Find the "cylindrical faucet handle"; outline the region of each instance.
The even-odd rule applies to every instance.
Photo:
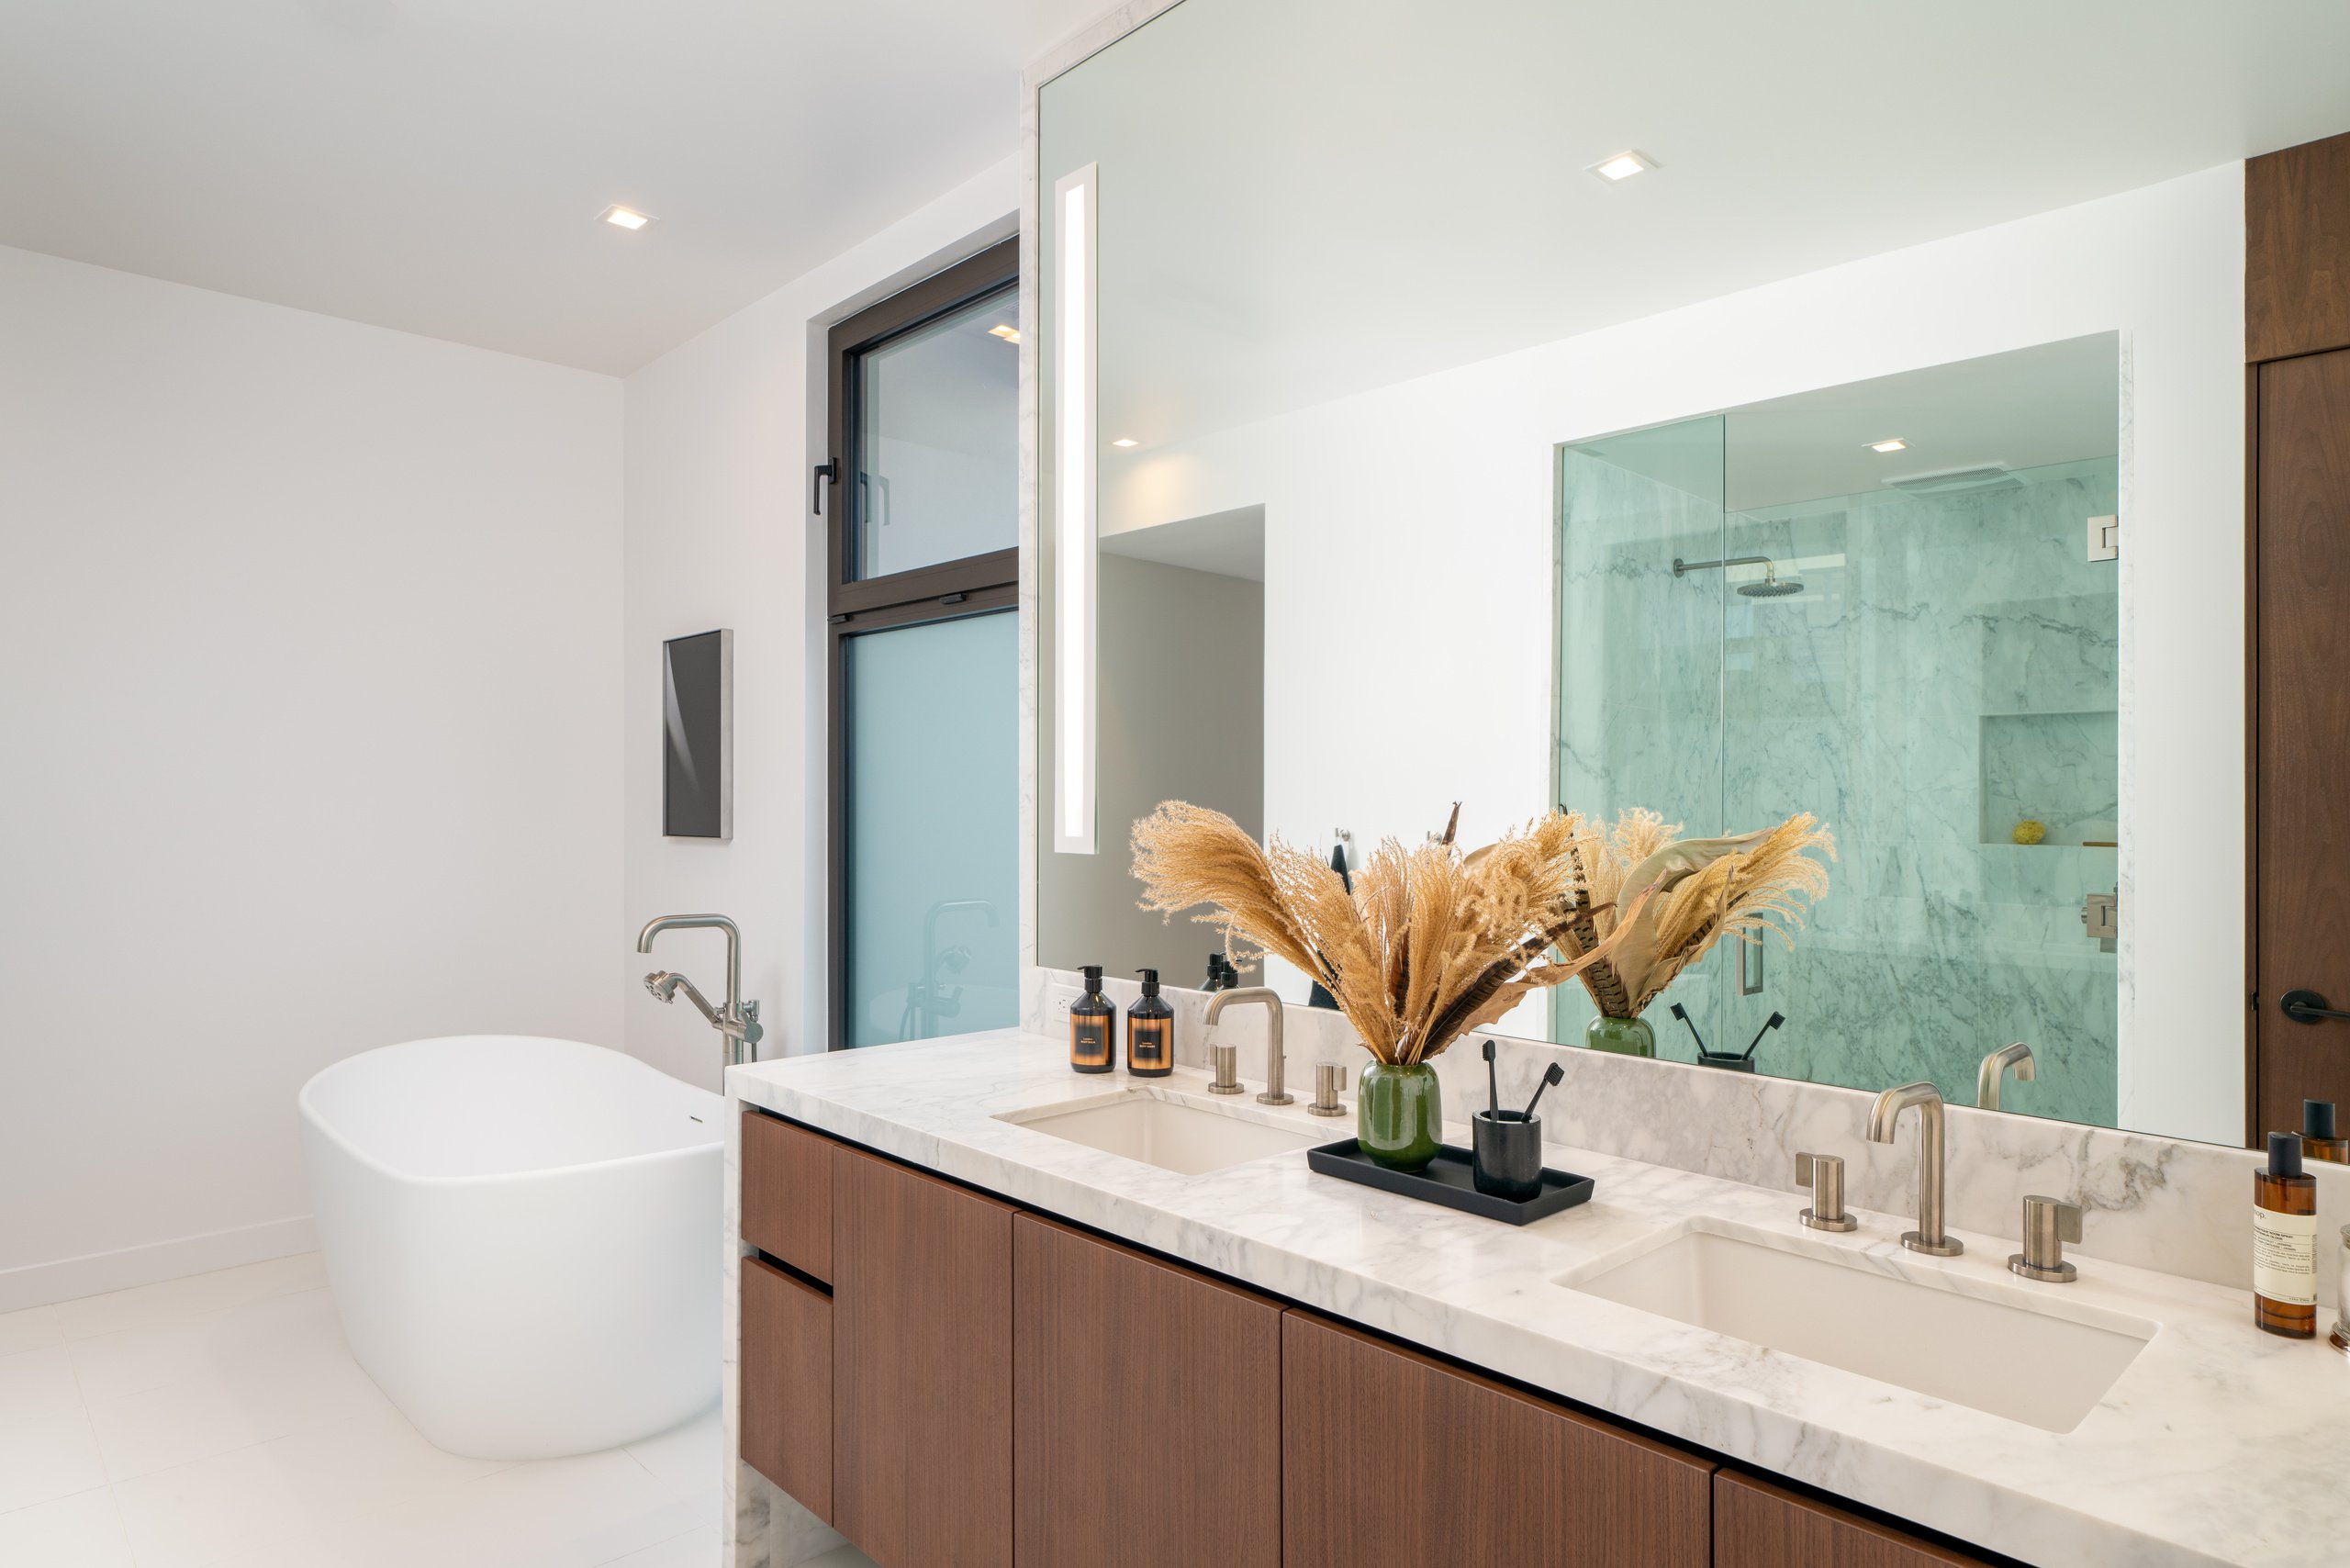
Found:
[[[1207,1047],[1213,1075],[1209,1089],[1211,1092],[1225,1094],[1241,1093],[1243,1087],[1237,1078],[1237,1045],[1213,1042]]]
[[[2065,1242],[2078,1243],[2082,1238],[2082,1211],[2077,1205],[2042,1195],[2029,1195],[2023,1200],[2022,1252],[2011,1256],[2009,1266],[2018,1274],[2044,1282],[2069,1282],[2077,1277],[2077,1269],[2063,1256]]]
[[[1802,1224],[1813,1228],[1848,1233],[1857,1227],[1857,1222],[1844,1208],[1844,1163],[1841,1157],[1802,1152],[1796,1155],[1795,1180],[1798,1185],[1813,1189],[1814,1203],[1798,1215]]]
[[[1337,1116],[1345,1113],[1338,1097],[1346,1086],[1346,1068],[1343,1063],[1335,1061],[1320,1061],[1315,1064],[1315,1096],[1307,1107],[1309,1113],[1322,1116]]]

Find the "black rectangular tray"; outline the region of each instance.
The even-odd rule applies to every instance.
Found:
[[[1444,1144],[1427,1168],[1416,1173],[1397,1172],[1377,1165],[1360,1149],[1358,1139],[1348,1139],[1308,1149],[1308,1166],[1314,1171],[1514,1225],[1527,1224],[1586,1202],[1595,1191],[1595,1180],[1545,1167],[1541,1173],[1541,1191],[1529,1200],[1515,1201],[1480,1193],[1473,1187],[1472,1153],[1466,1148]]]

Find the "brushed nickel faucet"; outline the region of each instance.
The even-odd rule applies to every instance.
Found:
[[[1944,1175],[1943,1099],[1932,1082],[1920,1081],[1886,1090],[1877,1096],[1871,1112],[1867,1137],[1874,1142],[1893,1144],[1900,1113],[1915,1106],[1919,1113],[1919,1138],[1918,1227],[1899,1238],[1904,1248],[1938,1257],[1956,1256],[1964,1251],[1963,1243],[1944,1233]]]
[[[2015,1042],[1983,1058],[1978,1070],[1977,1108],[1996,1111],[2001,1109],[2002,1079],[2009,1070],[2020,1082],[2036,1080],[2036,1063],[2032,1048],[2025,1043]]]
[[[683,974],[665,970],[649,973],[643,980],[649,992],[663,1003],[671,1003],[680,990],[725,1040],[726,1066],[757,1060],[756,1047],[763,1036],[758,1002],[743,1000],[741,992],[739,931],[733,922],[723,914],[704,913],[658,916],[643,926],[635,949],[641,954],[651,952],[655,935],[669,929],[715,928],[724,932],[727,946],[726,1002],[722,1007],[714,1008]]]
[[[2082,1240],[2082,1210],[2076,1205],[2052,1197],[2034,1194],[2023,1199],[2022,1251],[2009,1256],[2009,1268],[2020,1276],[2047,1283],[2073,1282],[2077,1277],[2077,1267],[2064,1257],[2064,1243]]]
[[[1293,1103],[1293,1098],[1285,1089],[1283,1035],[1284,1003],[1271,988],[1259,986],[1217,991],[1210,1002],[1205,1019],[1206,1027],[1213,1029],[1225,1008],[1237,1004],[1264,1003],[1269,1011],[1267,1089],[1256,1097],[1259,1103],[1273,1106]]]

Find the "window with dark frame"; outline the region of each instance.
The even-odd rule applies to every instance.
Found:
[[[968,857],[974,834],[1017,834],[1017,806],[980,809],[997,787],[1016,802],[1016,743],[1011,733],[983,737],[991,759],[998,738],[1008,777],[957,780],[961,749],[950,733],[932,756],[927,737],[899,746],[906,723],[890,723],[857,707],[886,705],[859,678],[860,647],[903,690],[915,638],[886,643],[877,635],[1002,615],[1007,630],[1017,603],[1017,241],[1010,239],[840,321],[829,331],[828,454],[813,475],[811,503],[826,541],[828,821],[828,1049],[993,1026],[970,993],[999,968],[1007,997],[1016,981],[1016,848],[1000,846],[1012,886],[999,889],[994,875],[924,888],[859,889],[858,846],[874,842],[878,805],[857,798],[860,761],[904,780],[912,758],[935,763],[941,793],[889,827],[887,838],[937,834],[936,852],[908,843],[902,862],[925,870]],[[948,645],[970,629],[937,633],[938,723],[1016,724],[1014,674],[987,658],[983,701],[956,685],[973,678],[968,657]],[[903,897],[922,909],[885,943],[874,931],[880,901]],[[958,824],[951,819],[968,794],[976,815]]]

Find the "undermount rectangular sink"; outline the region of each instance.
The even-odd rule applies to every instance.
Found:
[[[2089,1307],[2069,1306],[2065,1316],[2020,1303],[2024,1287],[1967,1280],[1967,1289],[1995,1292],[1998,1300],[1884,1272],[1884,1260],[1711,1219],[1695,1219],[1628,1259],[1605,1260],[1556,1280],[1560,1285],[1766,1348],[2058,1433],[2071,1432],[2098,1403],[2157,1329],[2155,1324]]]
[[[1242,1114],[1209,1108],[1141,1090],[1128,1090],[1108,1099],[1003,1114],[997,1119],[1181,1174],[1204,1174],[1267,1157],[1304,1149],[1324,1139],[1314,1131],[1280,1126]]]

